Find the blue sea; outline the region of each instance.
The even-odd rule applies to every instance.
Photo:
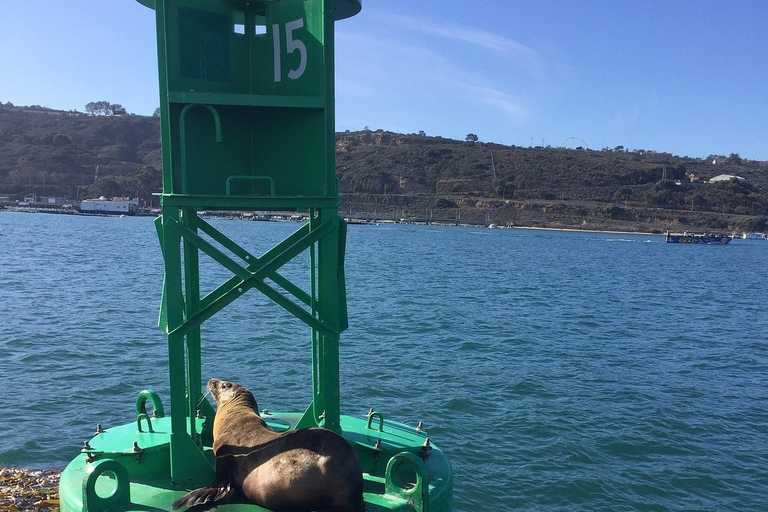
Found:
[[[364,415],[371,406],[388,418],[415,425],[422,420],[433,442],[447,453],[455,472],[454,510],[458,512],[539,511],[756,511],[768,508],[768,242],[737,240],[726,246],[666,245],[662,236],[397,225],[349,227],[346,266],[350,326],[341,339],[342,413]],[[156,325],[164,267],[151,218],[92,217],[0,212],[0,372],[5,406],[0,417],[0,465],[63,469],[97,428],[131,422],[136,394],[147,387],[168,398],[166,338]],[[203,329],[203,375],[236,380],[253,389],[261,408],[302,411],[310,400],[309,334],[306,328],[253,292],[206,323]],[[259,255],[300,226],[294,223],[213,220],[214,225]],[[204,289],[212,289],[229,275],[204,259]],[[307,272],[305,261],[285,267],[284,274],[301,279]]]

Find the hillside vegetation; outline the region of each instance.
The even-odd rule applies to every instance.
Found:
[[[638,150],[534,147],[527,148],[479,142],[469,134],[466,142],[429,136],[366,130],[336,134],[337,173],[343,214],[360,217],[424,219],[447,222],[474,222],[548,227],[645,231],[662,231],[668,229],[694,229],[740,231],[768,231],[768,164],[741,159],[738,155],[710,155],[706,160]],[[18,200],[30,195],[66,197],[75,200],[103,196],[139,197],[144,205],[158,204],[152,194],[161,188],[161,161],[158,118],[127,115],[90,115],[0,104],[0,194]],[[745,179],[711,183],[705,181],[720,174],[735,175]]]

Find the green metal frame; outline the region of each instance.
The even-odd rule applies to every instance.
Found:
[[[333,20],[354,14],[360,9],[360,0],[227,0],[138,0],[155,9],[157,23],[163,162],[163,191],[161,195],[161,216],[155,221],[166,267],[160,321],[168,337],[170,382],[170,478],[177,483],[207,484],[212,480],[213,467],[203,448],[205,440],[195,416],[203,415],[209,423],[215,415],[209,403],[202,399],[201,350],[201,325],[251,289],[262,293],[310,327],[312,351],[312,399],[297,427],[321,425],[340,432],[339,389],[339,335],[347,326],[344,260],[346,225],[339,217],[335,171]],[[264,255],[253,255],[198,216],[201,210],[276,211],[307,211],[310,221]],[[204,254],[231,272],[233,276],[205,295],[200,293],[200,254]],[[282,266],[305,253],[309,253],[309,285],[303,288],[279,274]]]
[[[163,165],[162,213],[155,223],[166,267],[159,324],[166,331],[169,352],[170,416],[155,392],[145,389],[137,396],[134,423],[98,429],[60,476],[61,512],[104,512],[120,510],[165,510],[189,489],[213,482],[212,424],[215,412],[203,395],[201,326],[246,293],[261,293],[309,328],[312,359],[312,394],[306,411],[261,413],[266,423],[277,431],[319,425],[343,434],[360,458],[364,484],[363,497],[369,512],[443,512],[451,509],[453,478],[450,463],[420,424],[415,427],[388,420],[372,409],[365,418],[339,414],[339,336],[347,327],[344,263],[346,225],[339,217],[335,170],[333,20],[351,16],[360,9],[360,0],[138,0],[155,9],[157,23]],[[309,221],[264,254],[256,255],[199,216],[201,211],[306,211]],[[229,271],[222,283],[201,282],[201,263],[209,260]],[[284,265],[308,257],[308,278],[288,280]],[[248,503],[228,503],[220,508],[233,511],[262,509]]]

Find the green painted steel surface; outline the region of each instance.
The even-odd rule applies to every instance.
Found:
[[[189,433],[202,394],[200,325],[241,296],[253,290],[264,294],[310,327],[313,356],[313,395],[301,426],[320,425],[339,431],[338,337],[347,324],[343,274],[345,224],[338,218],[334,147],[333,27],[336,3],[298,0],[231,2],[203,0],[166,0],[154,3],[157,20],[160,77],[163,168],[162,216],[156,221],[166,269],[160,322],[168,335],[171,388],[171,474],[174,481],[202,484],[211,480],[211,467],[199,448],[203,440]],[[264,255],[254,255],[198,217],[199,210],[308,210],[310,222]],[[204,296],[200,290],[199,259],[204,254],[231,272],[232,277]],[[280,274],[280,267],[304,253],[310,253],[310,285],[292,283]],[[202,415],[213,417],[208,401],[202,401]]]
[[[74,459],[62,473],[60,487],[62,512],[87,511],[91,512],[169,510],[170,504],[194,486],[176,484],[170,477],[171,426],[170,418],[154,418],[153,424],[154,433],[138,432],[135,423],[107,429],[94,435],[81,455]],[[420,429],[388,420],[372,423],[365,418],[342,415],[339,420],[345,437],[356,449],[364,469],[364,495],[367,512],[397,511],[402,512],[450,510],[452,491],[452,475],[450,465],[438,447],[426,448],[427,434]],[[281,431],[296,427],[301,418],[299,413],[263,413],[262,417],[274,430]],[[213,510],[228,511],[264,511],[262,507],[235,501],[229,504],[219,505]],[[206,418],[198,418],[194,421],[197,432],[205,432]],[[204,455],[213,460],[210,446],[204,446]]]
[[[312,392],[306,412],[267,416],[266,421],[276,429],[322,426],[340,433],[354,445],[363,465],[367,510],[449,511],[453,481],[449,462],[421,430],[385,420],[376,411],[363,418],[341,417],[339,402],[339,335],[348,327],[344,270],[346,224],[339,218],[335,170],[334,82],[334,20],[354,15],[360,8],[360,0],[138,0],[155,10],[157,24],[163,175],[160,216],[155,223],[165,264],[159,325],[167,333],[170,383],[170,416],[155,393],[144,390],[136,400],[136,422],[97,433],[63,473],[60,487],[62,511],[163,510],[187,490],[212,483],[216,463],[211,451],[214,410],[203,394],[201,325],[246,293],[261,293],[308,327],[312,356]],[[304,211],[310,220],[263,255],[253,254],[198,216],[201,210]],[[200,259],[212,259],[231,275],[205,294],[201,289]],[[286,263],[308,256],[308,282],[296,283],[280,273]],[[216,510],[261,510],[251,504],[220,505]]]

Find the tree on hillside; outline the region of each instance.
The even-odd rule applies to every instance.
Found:
[[[150,194],[154,192],[158,192],[162,190],[162,174],[161,170],[151,165],[145,165],[140,167],[133,177],[136,187]]]
[[[121,104],[111,104],[110,102],[101,100],[103,101],[90,102],[85,105],[86,112],[92,115],[126,115],[127,111]]]
[[[684,202],[683,194],[678,193],[674,180],[662,179],[645,192],[645,199],[647,203],[654,206],[665,207],[678,205]]]
[[[89,197],[95,198],[103,196],[109,198],[126,196],[125,184],[125,180],[123,177],[107,176],[106,177],[100,178],[92,185],[88,189]]]
[[[472,143],[476,142],[480,139],[479,138],[476,134],[472,133],[468,133],[466,137],[466,141]]]
[[[58,147],[67,146],[67,145],[71,144],[71,142],[69,138],[65,135],[61,134],[56,134],[52,139],[53,145]]]
[[[112,104],[110,109],[112,115],[127,115],[128,113],[127,111],[122,105],[118,104]]]
[[[109,102],[103,101],[97,101],[95,102],[90,102],[85,105],[86,112],[92,115],[106,115],[110,106]]]

